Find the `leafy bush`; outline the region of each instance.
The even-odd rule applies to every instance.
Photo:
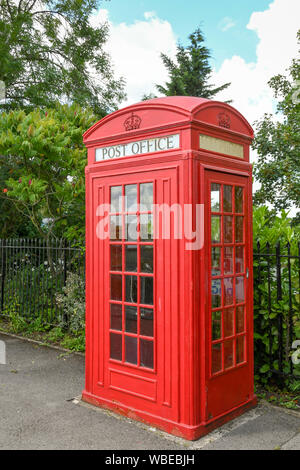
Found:
[[[68,328],[70,332],[77,334],[85,329],[85,283],[83,278],[77,274],[69,272],[67,277],[65,285],[62,290],[62,294],[56,294],[56,301],[58,305],[63,313],[60,315],[59,326],[63,328]]]

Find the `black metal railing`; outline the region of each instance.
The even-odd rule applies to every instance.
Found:
[[[41,239],[1,239],[0,244],[0,315],[7,317],[18,315],[29,320],[39,318],[46,323],[55,324],[64,314],[56,301],[56,295],[60,293],[65,284],[69,272],[76,273],[80,276],[84,276],[84,254],[82,250],[70,242],[60,239],[46,241]]]
[[[255,366],[257,372],[262,371],[267,373],[271,376],[300,378],[300,367],[293,355],[297,346],[296,341],[300,339],[300,243],[296,246],[289,243],[283,246],[278,243],[273,249],[268,242],[263,246],[257,241],[254,254],[254,304]]]

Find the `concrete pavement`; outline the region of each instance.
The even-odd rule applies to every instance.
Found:
[[[256,450],[277,449],[300,450],[300,413],[292,412],[267,405],[261,405],[195,442],[189,442],[166,434],[155,429],[81,402],[75,398],[80,396],[84,382],[84,357],[73,354],[69,355],[58,350],[38,345],[5,335],[0,334],[0,340],[5,341],[7,352],[7,365],[0,365],[0,449],[67,449],[142,450],[217,450],[225,449],[232,450],[247,449]]]

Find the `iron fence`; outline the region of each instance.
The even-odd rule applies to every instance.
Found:
[[[73,243],[60,239],[48,240],[36,239],[0,239],[0,316],[9,317],[16,314],[29,320],[39,318],[45,323],[56,324],[64,314],[56,300],[57,294],[61,293],[66,281],[69,272],[76,273],[80,276],[84,275],[84,252]]]
[[[289,244],[282,246],[278,243],[273,249],[268,242],[263,246],[258,242],[253,256],[254,260],[254,328],[255,364],[256,372],[264,372],[278,377],[277,381],[286,377],[292,377],[300,380],[300,366],[294,355],[297,342],[300,338],[300,242],[297,246]]]

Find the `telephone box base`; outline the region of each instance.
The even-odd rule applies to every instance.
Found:
[[[130,419],[133,419],[155,427],[163,431],[181,438],[189,440],[195,440],[205,435],[229,421],[239,416],[245,412],[253,408],[257,405],[257,398],[255,394],[251,399],[228,412],[202,424],[191,426],[171,421],[158,416],[141,411],[129,408],[122,404],[103,399],[87,392],[83,390],[82,397],[83,401],[96,406],[113,411]]]

